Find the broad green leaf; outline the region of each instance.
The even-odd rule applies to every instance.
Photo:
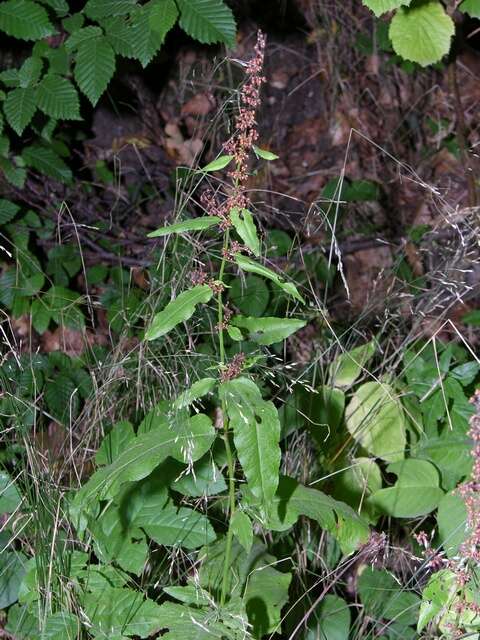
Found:
[[[23,150],[22,157],[26,165],[42,173],[55,179],[66,183],[70,183],[72,179],[72,172],[60,156],[56,154],[53,148],[37,144],[33,144]]]
[[[373,459],[362,457],[351,460],[351,466],[336,476],[333,493],[334,497],[345,502],[362,515],[365,520],[374,523],[378,520],[378,513],[374,506],[369,503],[367,499],[373,494],[382,489],[382,479],[380,467]]]
[[[0,169],[9,183],[20,189],[22,189],[25,183],[26,177],[26,170],[22,167],[17,166],[10,160],[4,157],[0,157]]]
[[[191,387],[179,395],[172,404],[172,409],[175,411],[179,411],[190,406],[194,401],[205,396],[211,392],[216,384],[217,380],[213,378],[203,378],[193,383]]]
[[[160,48],[164,41],[166,35],[175,24],[178,16],[178,11],[174,0],[151,0],[134,12],[130,21],[133,33],[133,37],[135,56],[141,63],[144,68],[151,61]]]
[[[88,0],[84,8],[85,14],[94,21],[105,19],[106,18],[125,15],[131,12],[137,5],[137,0]]]
[[[198,285],[178,295],[176,299],[172,300],[162,311],[156,314],[145,334],[145,339],[148,341],[154,340],[166,334],[179,324],[189,319],[195,311],[197,305],[201,303],[207,303],[211,298],[213,294],[212,289],[207,285]]]
[[[324,448],[326,439],[337,433],[343,418],[345,407],[345,393],[340,389],[322,385],[314,392],[300,391],[298,395],[301,400],[300,405],[298,409],[307,420],[307,425],[310,432],[317,442],[320,447]]]
[[[262,566],[254,569],[250,574],[244,596],[247,614],[253,627],[253,636],[260,639],[271,633],[280,631],[282,607],[288,602],[288,593],[292,575],[288,573],[283,573],[271,566]]]
[[[358,591],[363,605],[367,614],[375,619],[382,618],[399,622],[409,625],[416,623],[420,602],[419,596],[402,588],[393,576],[385,570],[378,570],[366,566],[358,579]]]
[[[268,161],[273,161],[280,158],[279,157],[279,156],[275,154],[268,150],[260,148],[255,145],[254,144],[253,148],[256,155],[261,158]]]
[[[7,97],[3,104],[4,113],[8,123],[18,135],[21,135],[32,119],[37,107],[35,97],[35,92],[32,87],[14,89],[8,92]]]
[[[9,222],[13,219],[20,209],[19,205],[16,204],[8,200],[1,198],[0,201],[0,226]]]
[[[103,26],[105,29],[107,38],[114,50],[116,54],[128,58],[137,58],[135,47],[134,29],[132,27],[131,22],[123,17],[115,17],[103,21]]]
[[[48,73],[38,85],[36,94],[38,107],[46,114],[56,119],[71,120],[75,120],[80,119],[78,94],[75,88],[71,82],[65,78],[53,73]]]
[[[176,473],[176,480],[170,485],[172,489],[184,495],[194,497],[217,495],[227,489],[227,485],[221,472],[210,457],[208,454],[192,466],[193,468],[183,468],[179,465],[178,473]]]
[[[40,0],[42,4],[46,5],[50,7],[59,15],[64,15],[69,12],[69,8],[67,0]]]
[[[234,156],[230,155],[223,155],[214,160],[201,169],[199,171],[206,172],[213,172],[224,168],[229,165],[232,160],[233,160]]]
[[[384,13],[397,9],[402,6],[408,6],[411,2],[411,0],[362,0],[363,4],[369,8],[377,17],[381,16]]]
[[[206,591],[196,584],[192,583],[185,586],[176,586],[164,587],[163,591],[180,602],[193,605],[197,607],[202,606],[210,606],[212,603],[212,596]]]
[[[178,508],[171,503],[162,509],[146,515],[139,514],[135,519],[135,524],[143,529],[149,537],[159,544],[166,546],[177,546],[189,549],[194,549],[211,542],[215,540],[216,535],[207,517],[200,512],[184,507]]]
[[[439,539],[448,558],[453,558],[458,555],[460,545],[465,541],[467,534],[467,510],[465,502],[459,494],[454,491],[444,495],[440,501],[438,507],[437,519]]]
[[[260,243],[252,213],[248,209],[235,207],[230,212],[230,218],[237,232],[245,244],[257,258],[260,254]]]
[[[97,465],[104,465],[113,463],[118,456],[128,447],[128,445],[135,437],[133,426],[129,421],[123,421],[115,424],[110,432],[104,438],[96,454],[95,459]]]
[[[261,345],[270,345],[282,341],[306,325],[306,321],[294,319],[268,317],[260,318],[252,317],[234,316],[231,321],[234,326],[246,329],[249,333],[249,339]]]
[[[439,485],[439,474],[435,467],[430,463],[424,460],[408,459],[389,464],[387,471],[398,476],[397,482],[394,486],[382,489],[376,492],[367,500],[382,512],[388,515],[399,518],[416,517],[426,515],[437,507],[444,494]]]
[[[412,449],[410,455],[414,455],[417,458],[426,459],[433,463],[440,471],[442,478],[441,484],[443,489],[447,490],[455,488],[460,481],[469,476],[472,468],[473,460],[472,456],[470,455],[471,447],[470,443],[466,440],[464,434],[452,432],[448,430],[438,437],[428,437],[422,438],[418,444]]]
[[[178,424],[174,423],[175,429],[171,429],[167,419],[157,427],[140,435],[130,442],[130,446],[110,465],[95,472],[77,494],[74,501],[77,506],[82,506],[92,499],[101,499],[115,496],[123,483],[141,480],[147,476],[162,462],[170,455],[182,463],[190,463],[201,458],[209,449],[215,437],[215,430],[209,417],[203,414],[198,414],[192,417],[188,417],[182,422]]]
[[[83,93],[87,96],[94,107],[107,87],[115,71],[115,54],[107,39],[103,37],[98,37],[90,40],[81,42],[77,50],[74,73],[75,79]]]
[[[248,554],[250,552],[253,542],[253,529],[251,520],[245,512],[237,510],[234,514],[231,520],[230,525],[234,534],[239,542]]]
[[[237,253],[235,257],[238,266],[244,271],[256,274],[264,277],[272,281],[289,295],[300,302],[305,303],[304,300],[293,283],[284,281],[284,279],[274,272],[266,267],[255,262],[247,257]]]
[[[318,608],[308,620],[308,629],[305,636],[305,640],[348,640],[350,629],[351,619],[350,606],[341,598],[334,595],[328,594],[322,601]]]
[[[147,237],[152,238],[173,234],[179,234],[191,231],[197,231],[207,229],[217,224],[221,221],[219,217],[215,216],[206,216],[172,224],[174,225],[168,225],[148,234]]]
[[[352,508],[314,488],[308,488],[299,484],[293,478],[281,477],[277,493],[272,502],[272,507],[268,527],[276,531],[285,531],[295,524],[300,516],[304,515],[318,522],[322,528],[327,530],[333,537],[337,539],[343,552],[348,555],[353,552],[368,540],[369,534],[369,529],[367,525]]]
[[[0,514],[13,513],[20,507],[22,500],[21,496],[14,481],[7,472],[0,471]]]
[[[31,0],[7,0],[0,3],[0,30],[15,38],[26,40],[38,40],[54,34],[55,30],[49,19],[45,9]]]
[[[403,459],[406,442],[405,419],[401,404],[395,395],[393,388],[388,385],[377,382],[369,382],[360,386],[354,394],[347,408],[345,417],[347,429],[356,441],[364,447],[367,452],[387,461],[392,462]]]
[[[127,636],[138,636],[143,639],[153,635],[165,626],[161,619],[161,607],[151,600],[144,597],[141,591],[125,588],[107,587],[102,590],[96,590],[85,595],[82,604],[82,608],[91,625],[90,631],[97,639],[116,638]]]
[[[159,625],[162,629],[169,629],[161,638],[167,640],[243,640],[245,633],[236,632],[220,620],[218,609],[213,609],[190,607],[185,604],[166,602],[161,605],[158,617]],[[245,625],[247,621],[241,621]]]
[[[473,18],[480,18],[480,2],[477,0],[465,0],[458,6],[459,10],[469,15]]]
[[[12,604],[17,601],[20,587],[23,578],[25,574],[25,566],[26,559],[22,554],[13,551],[8,552],[3,549],[3,543],[0,542],[0,609],[4,609],[8,607]]]
[[[372,358],[376,350],[375,342],[371,341],[362,345],[340,355],[330,364],[329,372],[332,383],[337,387],[350,387],[353,383],[361,374],[369,360]]]
[[[40,76],[43,68],[43,63],[41,59],[34,57],[30,57],[25,60],[18,72],[18,76],[20,87],[25,88],[34,84],[38,82]]]
[[[64,610],[50,615],[47,617],[44,630],[41,636],[42,640],[68,640],[79,637],[81,630],[81,624],[79,618],[74,614]]]
[[[390,23],[389,35],[396,53],[406,59],[424,66],[440,61],[444,55],[448,54],[455,29],[453,20],[445,11],[441,3],[437,0],[431,0],[427,2],[415,3],[411,8],[400,7]]]
[[[236,278],[231,282],[228,294],[231,301],[241,312],[257,317],[262,315],[267,308],[270,298],[270,291],[268,286],[262,278],[253,275],[247,276],[244,280],[240,278]]]
[[[255,498],[261,502],[264,512],[268,512],[278,485],[279,469],[281,454],[279,445],[280,433],[280,423],[277,410],[272,402],[263,400],[259,389],[253,381],[244,377],[240,377],[220,385],[220,396],[225,401],[228,418],[233,429],[235,445],[239,459],[248,482],[249,489]]]
[[[180,25],[191,37],[203,43],[209,44],[217,42],[223,42],[233,47],[235,40],[236,28],[234,16],[230,8],[221,0],[177,0],[181,12]]]
[[[101,28],[97,26],[88,26],[83,28],[75,29],[70,36],[65,42],[65,47],[66,51],[70,54],[82,44],[82,43],[92,41],[102,37],[103,33]]]

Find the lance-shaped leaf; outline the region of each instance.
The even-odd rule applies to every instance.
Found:
[[[207,229],[217,224],[222,220],[217,216],[205,216],[203,217],[187,220],[160,228],[153,232],[149,233],[147,237],[152,238],[168,235],[185,233],[191,231],[198,231]]]
[[[335,387],[348,387],[355,381],[365,368],[365,366],[375,353],[376,347],[374,342],[371,341],[341,354],[330,364],[329,370],[330,378]]]
[[[238,266],[244,271],[260,275],[272,281],[288,294],[300,302],[305,303],[304,300],[293,283],[286,281],[272,270],[238,253],[235,257]]]
[[[206,395],[211,392],[217,381],[213,378],[204,378],[197,381],[188,389],[180,394],[173,403],[173,410],[180,410],[185,408],[192,404],[196,400]]]
[[[306,321],[295,319],[268,317],[261,318],[251,317],[236,316],[230,321],[234,326],[246,329],[249,333],[250,340],[262,345],[270,345],[281,341],[306,325]]]
[[[197,304],[209,302],[213,294],[212,289],[207,285],[198,285],[180,294],[176,299],[172,301],[160,312],[156,314],[150,326],[145,333],[145,340],[150,341],[156,339],[166,334],[180,323],[189,319],[194,314]]]
[[[228,417],[233,428],[235,446],[251,492],[260,502],[266,513],[269,509],[278,485],[279,469],[281,454],[279,445],[280,435],[280,423],[277,410],[272,402],[264,400],[256,384],[248,378],[240,377],[220,385],[220,397],[225,401]]]
[[[234,156],[230,155],[222,155],[211,162],[201,169],[199,170],[202,172],[212,172],[223,169],[232,161]]]
[[[230,213],[231,220],[237,232],[245,244],[257,258],[260,254],[260,244],[255,224],[252,213],[247,209],[243,208],[233,207]]]
[[[141,480],[147,476],[162,462],[169,456],[173,457],[181,462],[190,463],[202,457],[209,449],[215,437],[215,430],[209,417],[203,414],[199,414],[192,417],[187,417],[184,422],[174,422],[175,429],[170,428],[168,421],[160,422],[158,427],[140,435],[130,442],[129,447],[119,455],[113,463],[95,472],[76,495],[74,500],[75,508],[83,508],[91,499],[105,499],[115,496],[124,483]]]

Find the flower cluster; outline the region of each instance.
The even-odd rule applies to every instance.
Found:
[[[231,361],[225,368],[222,372],[220,377],[222,383],[226,382],[235,378],[239,376],[242,371],[246,358],[245,354],[242,352],[235,355]]]

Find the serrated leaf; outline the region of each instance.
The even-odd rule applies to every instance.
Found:
[[[72,179],[72,173],[70,169],[60,157],[55,153],[51,147],[45,147],[35,144],[24,149],[22,153],[22,157],[26,165],[46,175],[63,182],[69,183]]]
[[[254,144],[253,148],[256,155],[261,158],[267,161],[273,161],[279,159],[279,156],[270,151],[269,150],[260,148],[255,145]]]
[[[0,72],[0,80],[6,87],[13,88],[18,87],[20,83],[18,71],[19,70],[11,68]],[[2,91],[2,97],[4,100],[5,96]]]
[[[245,512],[237,510],[232,517],[230,525],[234,534],[239,542],[248,554],[250,552],[253,542],[253,529],[251,520]]]
[[[393,462],[404,459],[405,454],[406,437],[405,428],[405,416],[400,402],[396,397],[393,389],[389,385],[376,382],[369,382],[360,386],[356,391],[347,407],[345,417],[347,429],[356,441],[360,443],[368,452],[389,462]]]
[[[20,136],[32,119],[37,107],[35,97],[35,92],[32,87],[14,89],[8,93],[3,105],[4,113],[9,124],[18,135]]]
[[[55,33],[55,30],[49,19],[48,15],[44,8],[31,0],[6,0],[0,4],[0,30],[16,38],[24,40],[39,40]]]
[[[228,45],[233,45],[235,41],[236,29],[235,19],[231,10],[222,0],[177,0],[181,12],[180,25],[189,35],[200,42],[208,44],[218,42],[223,42]]]
[[[41,74],[43,67],[43,63],[41,59],[34,57],[30,57],[24,62],[18,72],[18,79],[21,87],[25,88],[37,82]]]
[[[437,507],[444,493],[439,486],[439,474],[433,464],[424,460],[409,459],[391,464],[387,467],[387,471],[398,476],[396,484],[391,487],[381,489],[368,498],[368,502],[384,514],[399,518],[416,517],[427,515]]]
[[[67,0],[40,0],[41,3],[46,5],[50,7],[59,15],[63,15],[69,12],[69,8]]]
[[[72,53],[76,49],[83,43],[103,37],[103,32],[101,28],[97,26],[91,26],[75,29],[70,36],[65,42],[65,48],[68,53]]]
[[[78,411],[79,403],[79,399],[76,386],[69,376],[64,373],[59,373],[54,380],[48,382],[45,386],[45,398],[49,411],[56,420],[62,424],[68,424],[71,418],[75,418]]]
[[[408,6],[411,2],[411,0],[362,0],[363,4],[366,6],[378,17],[387,12],[397,9],[402,6]]]
[[[0,201],[0,225],[6,224],[12,220],[20,209],[18,205],[8,200],[2,198]]]
[[[4,174],[7,181],[18,188],[22,189],[24,185],[26,178],[26,170],[22,167],[18,167],[14,165],[12,161],[7,158],[0,157],[0,169]]]
[[[220,396],[225,403],[229,420],[233,429],[235,445],[241,465],[247,479],[249,489],[255,498],[259,500],[265,513],[269,510],[278,485],[279,471],[281,453],[279,444],[280,436],[280,423],[277,410],[272,402],[264,400],[256,384],[248,378],[240,377],[224,383],[220,387]]]
[[[207,285],[198,285],[180,294],[164,308],[161,312],[157,313],[149,327],[145,333],[145,340],[150,341],[156,339],[166,334],[180,323],[189,319],[195,311],[197,305],[201,303],[206,303],[211,299],[213,292],[211,288]]]
[[[305,303],[303,298],[298,291],[294,284],[286,281],[272,270],[240,254],[236,254],[235,259],[238,265],[242,270],[262,276],[272,281],[289,295],[300,302]]]
[[[230,155],[224,155],[217,158],[198,171],[205,172],[213,172],[224,168],[229,165],[232,160],[234,156]]]
[[[427,2],[418,3],[409,8],[400,7],[391,22],[389,30],[389,35],[395,52],[405,59],[425,66],[439,61],[449,52],[452,38],[455,32],[455,28],[453,20],[445,11],[441,3],[437,0],[431,0]]]
[[[78,94],[72,83],[67,79],[53,73],[48,73],[39,84],[37,88],[37,103],[39,108],[47,115],[55,119],[72,120],[76,120],[80,119]]]
[[[128,58],[136,58],[137,54],[134,46],[135,42],[135,34],[130,23],[126,21],[124,17],[116,17],[105,21],[102,23],[105,29],[107,38],[114,50],[116,54]]]
[[[178,17],[178,11],[174,0],[150,0],[132,15],[131,24],[133,33],[133,37],[135,56],[141,63],[144,68],[151,61],[160,48],[165,39],[166,35],[175,24]]]
[[[248,210],[244,208],[240,209],[237,206],[230,211],[230,218],[237,232],[245,244],[257,258],[260,254],[260,244],[255,224],[252,213]]]
[[[306,325],[306,321],[294,319],[267,317],[262,318],[252,317],[234,316],[231,321],[234,326],[246,329],[249,333],[249,339],[261,345],[270,345],[282,341]]]
[[[183,221],[172,225],[168,225],[148,234],[147,237],[152,238],[173,234],[179,234],[191,231],[198,231],[207,229],[219,223],[222,220],[217,216],[205,216],[197,218]]]
[[[135,524],[143,529],[149,537],[159,544],[166,546],[177,546],[189,549],[194,549],[211,542],[216,539],[216,535],[207,517],[198,511],[182,507],[178,508],[171,504],[162,509],[150,514],[146,517],[139,516],[135,518]]]
[[[479,0],[465,0],[458,6],[459,10],[469,15],[473,18],[480,18],[480,4]]]
[[[113,49],[107,39],[103,37],[98,37],[90,40],[81,42],[78,47],[75,63],[74,77],[80,88],[95,107],[99,99],[106,89],[115,71],[115,54]]]
[[[105,18],[121,16],[129,14],[137,5],[137,0],[88,0],[84,8],[84,11],[87,16],[93,20],[101,20]]]

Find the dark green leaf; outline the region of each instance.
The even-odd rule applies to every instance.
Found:
[[[32,119],[37,107],[35,97],[35,92],[32,87],[14,89],[8,93],[3,107],[7,121],[17,134],[21,135]]]
[[[0,29],[13,37],[25,40],[39,40],[53,34],[55,31],[53,26],[49,20],[48,15],[45,9],[31,0],[6,0],[0,4]]]
[[[42,80],[37,88],[37,103],[39,108],[46,114],[56,119],[71,120],[80,119],[78,94],[76,90],[69,80],[53,73],[48,73]]]

